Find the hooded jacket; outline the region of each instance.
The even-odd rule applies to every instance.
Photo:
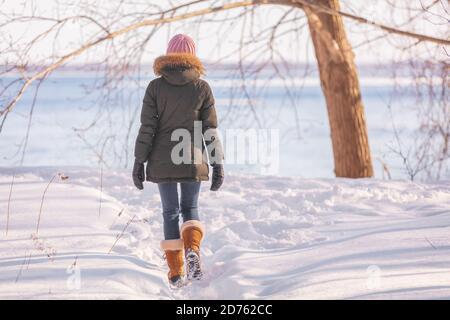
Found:
[[[135,151],[136,160],[142,163],[148,162],[146,169],[146,180],[154,182],[183,182],[208,180],[209,176],[208,157],[204,151],[205,145],[195,140],[194,133],[195,125],[200,130],[200,134],[208,133],[206,141],[216,158],[223,158],[222,148],[217,132],[217,119],[213,95],[209,84],[199,77],[204,74],[204,67],[198,58],[194,55],[177,53],[161,56],[156,59],[153,66],[155,74],[159,77],[150,82],[145,93],[141,114],[141,126],[136,140]],[[185,134],[189,133],[190,139],[182,144],[182,138],[179,133]]]

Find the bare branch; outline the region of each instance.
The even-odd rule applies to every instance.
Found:
[[[374,26],[383,30],[389,33],[396,34],[416,39],[420,41],[425,41],[432,42],[437,44],[446,45],[450,45],[450,40],[434,37],[428,35],[420,34],[408,31],[402,30],[396,28],[372,21],[366,18],[330,8],[325,7],[314,3],[308,0],[287,0],[285,4],[290,5],[295,4],[305,6],[302,8],[309,7],[317,11],[326,13],[332,15],[340,16],[356,21],[360,23]]]

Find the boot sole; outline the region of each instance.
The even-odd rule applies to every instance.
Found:
[[[200,260],[197,254],[193,253],[189,253],[186,257],[187,277],[187,279],[191,281],[192,280],[198,281],[202,279],[203,275],[203,273],[201,269]],[[194,267],[197,266],[199,267]]]

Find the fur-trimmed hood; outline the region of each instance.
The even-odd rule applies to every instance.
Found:
[[[193,55],[184,53],[172,53],[158,57],[154,62],[153,68],[155,75],[164,77],[169,83],[176,85],[184,85],[198,78],[205,73],[204,67],[199,58]]]

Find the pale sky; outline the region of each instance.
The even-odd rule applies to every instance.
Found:
[[[225,56],[227,60],[234,61],[238,58],[237,54],[229,54],[238,46],[242,27],[238,24],[229,32],[222,32],[219,28],[228,26],[229,22],[217,23],[204,22],[200,26],[192,20],[187,20],[181,23],[163,26],[153,37],[146,48],[149,54],[144,54],[143,63],[150,63],[156,56],[164,53],[167,41],[171,35],[181,32],[189,34],[197,41],[198,56],[207,61],[213,61]],[[417,23],[413,25],[400,25],[408,18],[404,10],[389,11],[385,0],[362,1],[358,0],[341,0],[342,10],[403,29],[445,38],[450,36],[448,24],[441,24],[446,19],[428,14]],[[359,63],[381,62],[392,58],[401,59],[403,54],[396,47],[402,44],[407,44],[409,40],[398,37],[377,41],[368,46],[355,47],[367,38],[374,38],[383,33],[375,28],[345,20],[348,36],[354,48],[356,59]],[[56,48],[57,52],[62,55],[74,49],[78,48],[84,37],[96,31],[95,27],[80,27],[79,23],[75,22],[64,27],[60,40],[56,43],[50,40],[44,41],[28,54],[32,61],[48,55],[50,49]],[[295,56],[295,62],[313,61],[314,55],[309,38],[309,32],[306,27],[297,37],[294,33],[277,41],[275,45],[276,49],[289,56]],[[0,2],[0,12],[20,12],[22,7],[26,6],[28,14],[32,12],[49,17],[58,17],[56,0],[23,1],[8,0]],[[262,6],[257,8],[255,18],[255,33],[272,24],[280,18],[286,11],[288,7],[278,6]],[[31,26],[22,24],[17,24],[3,32],[3,46],[6,39],[27,38],[50,24],[41,22]],[[92,12],[95,16],[105,15],[104,21],[108,20],[108,11],[117,1],[101,1],[85,0],[76,2],[85,6],[84,13]],[[83,55],[77,62],[95,62],[104,48],[99,48]],[[132,5],[123,7],[123,14],[144,10],[134,0]],[[142,2],[157,4],[164,8],[170,8],[169,1],[146,1]],[[435,50],[430,53],[426,51],[429,47],[425,45],[422,49],[418,48],[421,54],[442,54]],[[72,14],[76,14],[77,10],[68,10],[60,14],[59,18]],[[146,35],[152,27],[144,27],[137,32]],[[228,12],[229,15],[238,14],[240,9]],[[288,24],[285,28],[281,27],[279,33],[292,27]],[[413,1],[408,2],[420,7],[420,1]],[[406,1],[396,1],[400,7]],[[442,8],[438,7],[441,14],[445,12]],[[4,17],[0,16],[0,23],[4,21]],[[59,4],[71,2],[62,0]],[[187,1],[175,1],[175,3],[183,3]],[[448,5],[447,1],[442,1],[443,5]],[[16,59],[11,54],[8,59]],[[431,2],[423,0],[424,4]],[[222,17],[218,14],[216,18]]]

